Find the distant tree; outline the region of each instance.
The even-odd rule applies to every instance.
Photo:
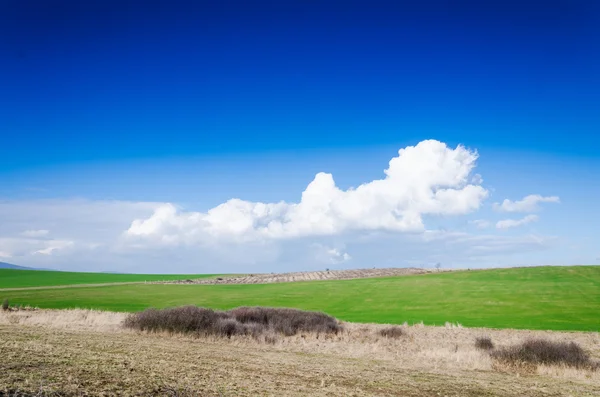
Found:
[[[437,262],[439,263],[436,263],[435,268],[438,270],[436,271],[440,271],[441,265],[441,263]]]

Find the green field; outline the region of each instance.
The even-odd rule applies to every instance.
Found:
[[[165,280],[176,280],[194,278],[204,278],[216,276],[217,275],[173,275],[151,274],[122,274],[100,273],[65,272],[55,271],[15,270],[11,269],[0,269],[0,288],[13,288],[66,285],[115,283],[128,282],[160,281]]]
[[[441,325],[448,321],[472,327],[600,331],[600,266],[578,266],[574,267],[542,267],[465,271],[397,277],[335,281],[322,281],[253,285],[175,285],[137,284],[96,287],[9,291],[0,291],[0,298],[9,298],[13,303],[27,304],[44,308],[92,308],[122,311],[135,311],[150,307],[164,307],[191,304],[221,309],[227,309],[243,305],[281,306],[322,311],[348,321],[385,323],[420,322],[431,325]]]

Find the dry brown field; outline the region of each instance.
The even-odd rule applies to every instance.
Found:
[[[429,327],[418,324],[403,326],[404,335],[398,338],[385,338],[377,333],[386,325],[344,323],[345,331],[338,335],[303,334],[264,342],[247,337],[222,338],[143,333],[124,329],[121,324],[127,314],[82,310],[39,310],[31,311],[0,312],[0,395],[7,396],[133,396],[160,395],[183,396],[600,396],[600,372],[556,366],[517,368],[503,366],[491,359],[488,353],[474,348],[475,337],[490,336],[496,346],[508,346],[537,336],[554,341],[575,341],[588,351],[596,361],[600,358],[600,337],[599,333],[471,329],[449,324],[444,327]]]
[[[259,284],[289,282],[325,280],[345,280],[361,278],[387,277],[431,273],[431,270],[416,268],[374,268],[372,269],[336,270],[305,272],[271,273],[252,274],[239,276],[225,276],[217,278],[203,279],[174,280],[170,281],[158,281],[152,283],[183,284]]]

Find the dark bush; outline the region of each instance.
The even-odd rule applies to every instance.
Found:
[[[227,311],[215,311],[210,309],[193,306],[186,306],[177,308],[161,309],[149,309],[129,315],[124,322],[125,327],[142,331],[157,332],[162,331],[201,335],[216,335],[230,338],[235,335],[249,335],[256,338],[268,332],[281,333],[287,336],[295,335],[299,332],[337,333],[343,329],[336,319],[323,313],[302,311],[296,309],[253,307],[243,307]]]
[[[295,335],[299,332],[333,333],[336,334],[343,329],[336,319],[324,313],[285,308],[249,307],[239,307],[228,312],[231,316],[241,323],[246,324],[254,323],[259,324],[277,333],[282,333],[287,336]]]
[[[2,310],[4,311],[8,311],[10,307],[9,305],[9,301],[8,299],[4,299],[2,305]]]
[[[592,361],[587,353],[577,344],[573,342],[554,342],[541,339],[532,339],[521,344],[499,349],[491,353],[492,358],[511,364],[518,364],[522,363],[535,364],[561,364],[572,367],[584,369],[598,369],[598,363]]]
[[[238,323],[224,312],[214,311],[210,309],[202,308],[194,306],[184,306],[182,307],[163,309],[150,309],[129,315],[125,320],[124,325],[129,328],[152,332],[166,331],[176,333],[194,333],[200,335],[218,335],[230,337],[234,335],[242,335],[247,333],[247,329],[243,325]]]
[[[477,337],[475,341],[475,346],[477,349],[486,350],[492,350],[494,349],[494,345],[490,337]]]
[[[398,338],[403,337],[405,333],[402,327],[396,326],[389,326],[391,327],[384,328],[380,330],[378,332],[381,336],[389,338]]]

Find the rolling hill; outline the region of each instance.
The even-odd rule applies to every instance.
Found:
[[[4,269],[21,270],[39,270],[37,269],[26,267],[20,266],[4,262],[0,262],[0,269]]]
[[[0,290],[0,299],[7,298],[15,303],[46,308],[88,308],[119,311],[136,311],[151,307],[170,307],[190,304],[218,309],[228,309],[240,306],[253,306],[292,307],[301,309],[323,311],[345,321],[384,323],[417,323],[422,321],[427,325],[442,325],[446,322],[458,322],[467,327],[483,327],[558,330],[600,331],[598,312],[600,305],[600,266],[569,266],[492,269],[488,270],[446,272],[407,276],[344,280],[311,281],[288,283],[223,285],[137,284],[73,287],[37,287],[41,289]],[[26,272],[40,277],[25,279],[14,273],[15,278],[9,279],[8,269],[0,272],[0,282],[4,287],[56,285],[67,284],[62,272]],[[68,283],[122,281],[134,281],[136,276],[70,273]],[[151,280],[148,276],[137,275],[137,280]],[[175,280],[182,276],[170,276]],[[164,275],[157,278],[169,279]]]

